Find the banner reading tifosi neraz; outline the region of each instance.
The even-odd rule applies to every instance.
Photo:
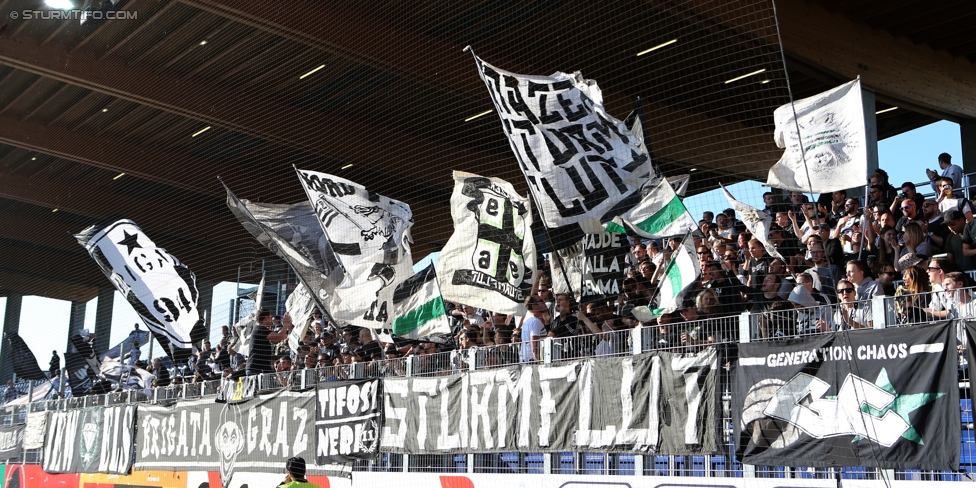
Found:
[[[271,395],[257,397],[247,402],[217,404],[212,399],[182,402],[171,408],[147,405],[140,408],[134,469],[187,471],[198,470],[219,471],[223,486],[229,486],[236,473],[276,471],[284,472],[286,459],[298,455],[309,461],[309,474],[348,475],[352,465],[315,466],[310,462],[315,456],[315,443],[314,430],[315,414],[314,395],[310,392],[296,392],[284,390]]]
[[[859,466],[914,469],[958,469],[960,434],[956,336],[951,323],[881,330],[846,331],[794,340],[741,344],[734,382],[734,413],[737,457],[744,463],[762,465],[808,466]]]
[[[127,474],[132,464],[132,451],[136,412],[137,408],[134,404],[108,407],[94,407],[75,410],[50,412],[47,423],[47,430],[45,434],[42,467],[47,473],[100,473]]]
[[[718,361],[716,351],[710,348],[696,355],[653,353],[625,357],[592,359],[548,365],[522,365],[440,377],[384,379],[385,418],[381,443],[381,451],[406,453],[536,451],[573,451],[596,450],[629,451],[675,454],[719,453],[715,387]]]

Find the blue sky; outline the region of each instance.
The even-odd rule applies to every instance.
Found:
[[[938,153],[947,152],[954,157],[954,161],[961,166],[961,145],[958,124],[942,121],[879,142],[879,165],[889,173],[891,183],[897,187],[906,181],[921,182],[926,180],[925,168],[939,169],[936,162]],[[37,358],[44,371],[52,350],[63,351],[66,344],[70,307],[69,302],[33,296],[23,297],[20,333]],[[211,316],[215,336],[219,335],[219,326],[229,323],[230,303],[236,293],[237,283],[221,283],[215,288]],[[111,344],[115,344],[125,338],[139,318],[117,291],[114,303]],[[719,211],[729,206],[720,191],[713,191],[687,198],[684,202],[695,217],[699,218],[704,210]],[[743,182],[729,187],[734,197],[751,205],[761,207],[761,195],[765,191],[758,182]],[[93,331],[97,298],[87,304],[85,328]],[[5,312],[6,299],[0,297],[0,323]],[[144,358],[148,353],[149,345],[143,345]],[[153,356],[162,354],[157,344]]]

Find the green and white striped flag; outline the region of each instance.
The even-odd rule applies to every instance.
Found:
[[[643,198],[640,203],[630,210],[607,223],[605,228],[606,232],[626,233],[625,225],[644,238],[660,238],[687,234],[697,229],[697,224],[680,199],[667,179],[661,175],[649,182],[650,190]]]
[[[672,258],[666,266],[659,289],[659,308],[653,308],[646,306],[634,308],[634,315],[640,322],[647,322],[658,316],[671,313],[677,310],[687,295],[687,290],[691,284],[697,280],[701,273],[699,261],[695,252],[693,239],[689,233],[683,240],[681,246],[672,254]]]
[[[432,262],[426,268],[400,283],[396,288],[393,295],[393,303],[396,317],[393,323],[393,334],[412,339],[416,339],[433,334],[450,334],[451,330],[444,304],[439,288],[435,269]]]

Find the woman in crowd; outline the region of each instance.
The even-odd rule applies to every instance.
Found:
[[[928,320],[928,315],[925,310],[929,299],[928,295],[932,290],[928,275],[923,269],[917,266],[909,266],[902,272],[903,284],[898,286],[895,293],[896,298],[895,305],[898,321],[902,324],[916,323]]]
[[[931,246],[927,243],[918,223],[914,222],[910,222],[904,226],[904,251],[898,246],[893,244],[895,252],[894,257],[894,264],[897,271],[903,271],[906,267],[917,265],[925,259],[927,259],[932,255],[931,250]]]

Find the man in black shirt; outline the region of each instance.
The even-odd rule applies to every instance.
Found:
[[[286,339],[292,327],[290,315],[285,315],[283,327],[276,331],[271,330],[272,321],[271,310],[261,309],[258,313],[257,322],[252,334],[250,344],[250,353],[247,358],[246,369],[247,375],[252,375],[275,372],[272,364],[275,359],[273,349],[273,345]]]

